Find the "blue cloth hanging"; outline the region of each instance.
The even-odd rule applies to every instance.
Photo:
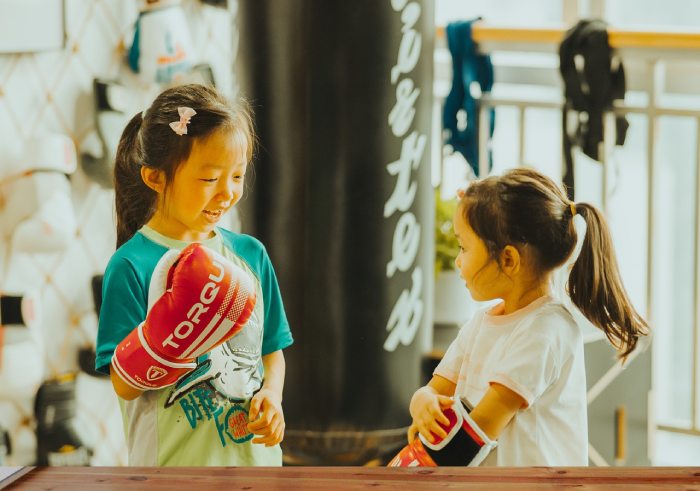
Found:
[[[473,98],[470,91],[470,86],[473,82],[477,82],[481,88],[482,94],[491,91],[494,79],[493,66],[489,55],[478,54],[471,33],[472,24],[480,18],[467,21],[460,21],[449,23],[446,28],[446,34],[448,45],[452,58],[453,77],[451,89],[445,101],[443,111],[443,124],[445,143],[450,145],[463,155],[474,171],[475,175],[479,176],[478,141],[478,115],[479,101]],[[457,115],[460,110],[464,110],[466,114],[466,128],[459,130]],[[490,135],[493,135],[495,120],[495,109],[489,109]],[[492,156],[489,149],[489,170],[492,165]]]

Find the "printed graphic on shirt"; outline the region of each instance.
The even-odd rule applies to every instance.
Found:
[[[194,431],[201,424],[214,424],[224,448],[229,440],[239,444],[254,437],[247,429],[248,413],[243,404],[252,397],[262,384],[262,375],[260,367],[262,330],[258,315],[255,311],[245,327],[235,336],[199,359],[196,368],[178,380],[165,402],[165,409],[178,410],[177,404]]]

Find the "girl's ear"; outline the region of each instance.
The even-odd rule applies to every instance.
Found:
[[[150,188],[160,194],[164,192],[165,186],[165,178],[164,174],[161,170],[146,166],[141,166],[141,176],[144,183]]]
[[[506,245],[502,251],[500,256],[501,266],[502,271],[508,275],[508,276],[512,276],[518,272],[521,266],[521,256],[519,250],[515,247],[511,245]]]

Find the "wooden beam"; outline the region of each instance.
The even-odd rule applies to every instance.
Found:
[[[482,22],[477,22],[472,27],[472,36],[475,42],[479,43],[486,42],[517,42],[532,43],[559,44],[563,38],[566,29],[554,27],[546,28],[517,28],[502,26],[491,26]]]
[[[700,50],[700,30],[687,31],[671,30],[662,31],[621,29],[610,27],[608,31],[610,45],[615,48],[647,48],[691,50]],[[547,44],[559,44],[563,38],[567,29],[563,27],[547,27],[533,28],[498,26],[490,25],[484,22],[476,22],[472,27],[472,34],[474,41],[478,43],[499,42],[509,42]],[[445,28],[441,25],[437,30],[437,36],[441,38],[445,37]]]

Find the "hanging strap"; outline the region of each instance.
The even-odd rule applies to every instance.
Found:
[[[477,18],[472,20],[453,22],[447,25],[446,30],[447,43],[452,59],[452,72],[453,76],[451,89],[445,100],[443,110],[443,127],[445,131],[445,143],[450,145],[464,156],[477,176],[479,171],[478,152],[479,101],[472,96],[470,88],[473,82],[478,83],[483,94],[491,91],[494,79],[490,56],[478,54],[472,38],[472,24],[481,18]],[[463,109],[466,114],[466,128],[458,129],[458,112]],[[495,112],[492,107],[489,111],[490,136],[494,133]],[[489,150],[489,164],[491,167],[491,154]]]

